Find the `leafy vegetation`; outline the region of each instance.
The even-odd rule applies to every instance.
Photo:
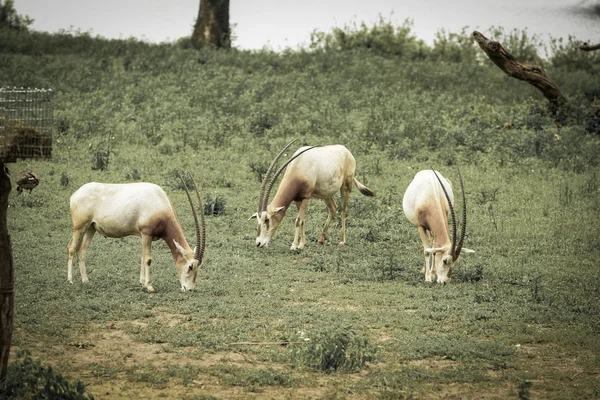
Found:
[[[600,52],[577,52],[575,39],[553,41],[544,55],[538,39],[523,33],[492,30],[514,55],[540,61],[568,98],[568,123],[558,129],[548,114],[543,96],[530,86],[508,78],[480,54],[466,33],[441,32],[432,46],[413,36],[410,21],[397,28],[384,20],[372,27],[354,26],[315,35],[309,48],[285,52],[193,49],[184,40],[171,44],[152,45],[135,40],[108,40],[75,31],[53,35],[27,30],[0,31],[0,86],[46,87],[55,90],[55,134],[52,160],[21,160],[10,171],[33,168],[42,181],[33,193],[11,194],[9,216],[16,280],[14,352],[24,348],[100,396],[196,398],[242,397],[401,398],[485,397],[494,398],[599,398],[600,390],[598,287],[600,139],[595,110],[598,103]],[[86,260],[90,284],[66,284],[66,247],[72,232],[67,200],[74,190],[88,181],[118,182],[149,181],[165,187],[189,238],[194,227],[179,171],[191,171],[204,199],[207,230],[206,258],[196,292],[180,294],[170,253],[163,242],[154,242],[151,274],[157,293],[148,295],[136,286],[141,248],[139,238],[94,239]],[[308,249],[290,254],[295,214],[290,210],[269,248],[255,248],[255,222],[246,220],[255,212],[260,182],[273,155],[295,136],[299,145],[342,143],[355,154],[358,179],[378,192],[374,199],[352,194],[349,207],[348,245],[338,248],[339,224],[332,224],[327,244],[316,244],[325,216],[322,203],[313,200],[307,221]],[[416,228],[406,221],[401,209],[402,193],[418,170],[434,167],[456,182],[458,165],[465,180],[468,216],[466,245],[477,253],[462,256],[452,283],[443,287],[424,283],[422,249]],[[301,345],[298,331],[311,340]]]
[[[371,346],[366,338],[358,336],[352,329],[346,328],[342,328],[331,331],[327,330],[320,332],[316,332],[312,338],[307,337],[304,331],[299,333],[292,351],[292,360],[297,364],[329,373],[340,371],[353,372],[359,371],[364,368],[367,362],[374,360],[375,354],[375,349]]]
[[[67,381],[61,374],[54,371],[52,367],[43,365],[37,360],[32,359],[28,353],[24,352],[18,355],[18,360],[13,363],[8,369],[6,378],[0,384],[0,396],[4,399],[22,399],[26,398],[39,399],[53,399],[78,400],[93,399],[93,396],[85,393],[85,385],[79,381],[71,382]]]

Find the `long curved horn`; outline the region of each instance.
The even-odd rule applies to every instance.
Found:
[[[461,234],[457,246],[453,255],[453,261],[455,261],[459,256],[461,252],[466,232],[466,228],[467,220],[466,214],[467,210],[466,205],[466,200],[463,181],[462,176],[458,167],[457,167],[461,188],[462,195],[463,209],[463,219],[461,229]]]
[[[306,148],[286,161],[277,171],[273,176],[273,177],[270,181],[265,192],[265,210],[266,208],[266,204],[268,200],[270,193],[271,190],[277,178],[280,174],[291,162],[304,153],[318,146],[311,146],[307,148]]]
[[[264,194],[267,185],[269,181],[270,176],[278,160],[281,156],[293,143],[299,139],[298,137],[287,144],[276,156],[273,160],[264,176],[259,195],[258,213],[260,213],[266,209],[266,202]]]
[[[196,223],[196,239],[197,239],[195,255],[195,259],[198,260],[200,265],[202,264],[205,249],[206,239],[206,233],[204,211],[203,204],[195,181],[190,173],[188,172],[189,177],[192,181],[197,197],[199,205],[200,212],[200,218],[201,226],[199,231]],[[201,233],[201,235],[198,234]]]
[[[197,245],[196,246],[196,251],[193,257],[201,262],[204,250],[202,240],[200,234],[200,226],[198,222],[198,217],[187,186],[184,179],[180,172],[179,176],[182,182],[187,196],[192,210],[193,217],[195,222],[196,240]],[[204,216],[202,212],[202,229],[204,232]],[[195,187],[195,181],[194,183],[192,177],[192,181]],[[203,252],[200,256],[199,251]],[[187,174],[191,177],[191,174]]]
[[[438,180],[442,188],[449,205],[450,210],[452,219],[453,228],[453,232],[451,248],[451,253],[453,257],[453,260],[455,260],[454,256],[455,252],[456,244],[456,220],[455,215],[454,208],[446,189],[440,178],[437,173],[433,168],[432,170],[434,174]]]

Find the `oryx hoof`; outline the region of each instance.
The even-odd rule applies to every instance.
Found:
[[[149,293],[154,293],[156,292],[152,285],[149,285],[145,287],[145,290]]]

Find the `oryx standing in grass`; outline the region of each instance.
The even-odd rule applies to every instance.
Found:
[[[374,192],[362,184],[354,177],[356,164],[355,159],[346,147],[339,145],[302,147],[273,174],[273,169],[280,157],[295,140],[284,147],[272,162],[264,177],[259,196],[258,211],[251,217],[257,217],[258,227],[256,242],[257,247],[266,247],[274,235],[290,204],[294,202],[298,210],[294,240],[291,246],[290,250],[303,249],[306,243],[305,232],[305,217],[311,198],[320,198],[326,203],[328,210],[328,216],[324,227],[319,239],[320,244],[324,243],[327,231],[332,220],[337,213],[337,206],[333,196],[339,191],[341,195],[342,213],[342,235],[340,245],[344,245],[346,241],[346,221],[348,213],[348,202],[351,189],[354,183],[362,194],[369,196],[374,196]],[[272,202],[268,203],[270,192],[274,183],[278,176],[287,166],[287,168]]]
[[[452,268],[462,251],[467,254],[475,251],[463,248],[466,229],[466,202],[462,177],[458,171],[460,180],[463,204],[463,218],[460,238],[456,241],[456,221],[454,209],[454,198],[451,185],[439,172],[432,170],[424,170],[417,173],[405,192],[403,199],[403,210],[408,220],[417,226],[423,244],[425,259],[425,280],[431,283],[434,270],[439,283],[449,282],[452,272]],[[450,242],[448,228],[448,215],[452,216],[453,237]],[[429,244],[433,239],[433,247]]]
[[[92,182],[81,186],[70,198],[70,209],[73,222],[73,236],[68,245],[68,281],[72,284],[72,266],[75,253],[78,258],[82,282],[88,282],[85,265],[85,255],[96,231],[106,237],[117,238],[134,235],[141,236],[142,242],[142,251],[140,277],[140,284],[150,292],[154,291],[149,278],[149,269],[151,262],[151,242],[163,238],[171,251],[177,267],[177,275],[182,291],[194,290],[197,273],[203,259],[205,244],[205,224],[200,195],[194,182],[194,186],[200,207],[201,223],[199,224],[195,208],[185,182],[183,183],[191,206],[196,228],[196,248],[192,250],[185,237],[176,216],[173,206],[163,189],[152,183],[107,184]]]

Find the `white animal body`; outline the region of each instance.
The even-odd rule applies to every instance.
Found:
[[[269,175],[281,154],[294,142],[292,140],[279,154],[273,161],[265,177],[261,190],[258,211],[253,217],[257,217],[258,227],[256,242],[257,247],[267,246],[269,242],[274,236],[279,225],[291,203],[295,203],[298,210],[298,215],[295,222],[295,235],[290,250],[302,249],[306,246],[305,229],[305,218],[311,198],[322,199],[327,206],[328,216],[319,240],[320,245],[326,240],[327,231],[332,220],[337,213],[337,206],[333,196],[339,191],[341,195],[342,233],[340,245],[344,245],[346,241],[346,221],[348,213],[348,202],[351,189],[354,184],[364,196],[374,196],[374,192],[361,183],[354,177],[356,164],[355,159],[347,148],[341,145],[334,145],[319,147],[301,147],[271,178]],[[267,205],[270,191],[274,182],[279,174],[287,165],[287,168],[272,202]]]
[[[96,231],[105,237],[118,238],[133,235],[141,236],[142,242],[142,251],[140,275],[140,284],[150,292],[155,291],[150,283],[149,270],[151,262],[151,242],[163,238],[171,251],[177,267],[177,275],[182,291],[194,289],[197,273],[203,258],[205,239],[205,230],[204,219],[202,214],[201,234],[196,212],[190,196],[186,189],[196,224],[196,249],[191,249],[184,235],[171,203],[163,189],[152,183],[109,184],[92,182],[81,186],[70,198],[70,209],[73,222],[73,236],[68,245],[68,281],[72,284],[72,270],[73,258],[77,253],[82,282],[88,282],[85,265],[85,255]],[[199,202],[200,197],[195,186]]]
[[[423,244],[425,259],[425,280],[431,283],[434,267],[437,282],[444,283],[449,282],[452,274],[452,267],[462,251],[470,254],[474,251],[462,247],[466,230],[466,207],[462,177],[460,177],[463,201],[463,219],[460,239],[456,242],[456,221],[454,215],[454,198],[451,185],[439,172],[431,170],[424,170],[417,173],[405,192],[403,199],[403,210],[408,220],[417,226]],[[448,216],[453,215],[453,237],[451,242],[448,230]]]

